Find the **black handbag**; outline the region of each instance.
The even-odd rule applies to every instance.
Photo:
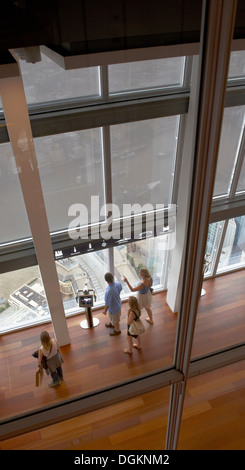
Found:
[[[41,362],[41,364],[43,368],[43,369],[47,370],[48,368],[47,364],[47,360],[45,356],[43,355]],[[37,350],[31,355],[35,358],[38,358],[38,350]]]

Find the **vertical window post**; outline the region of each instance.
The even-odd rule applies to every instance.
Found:
[[[20,69],[19,67],[14,76],[0,78],[0,90],[8,132],[14,155],[18,172],[20,183],[28,217],[32,234],[36,254],[49,307],[55,333],[58,342],[60,346],[71,343],[69,337],[59,285],[48,224],[35,150],[26,100]]]
[[[177,384],[173,385],[171,389],[170,410],[166,441],[166,449],[175,449],[177,445],[189,368],[196,316],[201,290],[203,274],[203,265],[215,176],[221,130],[231,45],[235,20],[237,0],[205,0],[203,4],[202,32],[199,71],[199,89],[196,102],[197,109],[195,141],[190,199],[188,203],[188,208],[186,224],[186,241],[183,259],[182,274],[182,280],[180,288],[179,317],[179,324],[177,344],[175,355],[175,363],[176,369],[182,372],[184,379],[181,387]]]

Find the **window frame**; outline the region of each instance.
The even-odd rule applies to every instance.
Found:
[[[139,378],[124,384],[118,384],[112,389],[100,392],[96,396],[80,397],[75,401],[75,408],[65,412],[63,407],[62,414],[62,419],[69,416],[73,413],[84,412],[89,409],[104,406],[109,400],[116,402],[123,398],[137,395],[142,393],[142,390],[146,391],[166,385],[172,384],[174,387],[171,404],[177,400],[183,394],[183,380],[186,379],[181,369],[177,370],[175,361],[175,366],[167,370],[152,374],[152,376]],[[22,431],[27,428],[29,429],[36,425],[36,411],[26,416],[21,416],[17,417],[13,420],[7,420],[3,424],[1,433],[9,436]],[[244,350],[244,344],[241,348],[237,348],[231,359],[232,351],[228,352],[228,358],[221,352],[215,365],[209,361],[209,365],[200,361],[196,361],[195,366],[191,369],[191,363],[189,374],[194,373],[202,373],[208,369],[219,367],[221,363],[238,360]],[[234,211],[238,210],[243,211],[242,215],[244,215],[244,210],[241,205],[242,199],[233,198],[225,201],[221,201],[223,204],[223,211],[220,204],[218,212],[214,212],[215,204],[212,207],[212,218],[223,217],[226,211]],[[61,406],[58,410],[59,405],[50,409],[38,410],[39,416],[39,425],[51,420],[59,420],[61,415]],[[12,252],[8,251],[8,247],[4,246],[5,252],[5,260],[8,265],[17,253],[22,251],[16,242],[11,245]],[[33,256],[33,246],[32,241],[26,240],[26,250],[31,250],[28,256]],[[168,445],[173,448],[176,443],[176,434],[172,440],[168,439]],[[6,128],[0,129],[0,138],[6,138]],[[183,338],[183,329],[178,330],[179,338]],[[62,405],[68,407],[72,404],[72,400]],[[34,128],[36,120],[31,117]],[[191,331],[191,326],[189,323],[187,333]],[[233,96],[228,92],[229,98]],[[60,235],[65,238],[65,233]],[[239,90],[239,96],[241,96],[241,90]],[[237,101],[237,95],[233,95]],[[179,420],[179,409],[177,417]],[[12,257],[7,258],[11,253]],[[224,202],[228,206],[224,207]],[[68,241],[63,239],[63,243]],[[242,98],[245,100],[244,93]],[[244,358],[244,351],[242,356]]]

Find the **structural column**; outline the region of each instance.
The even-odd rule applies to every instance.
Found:
[[[192,180],[186,210],[187,214],[184,247],[182,254],[180,270],[181,281],[179,287],[179,300],[178,304],[179,324],[177,347],[175,353],[175,368],[183,373],[184,380],[171,387],[170,411],[166,442],[166,449],[176,449],[178,440],[181,419],[188,374],[197,309],[200,297],[203,277],[203,265],[215,177],[222,123],[230,54],[235,19],[237,0],[203,0],[202,32],[199,65],[199,72],[198,83],[199,91],[197,95],[196,104],[197,109],[195,127],[195,140],[193,148]]]
[[[11,69],[14,73],[10,76],[6,71],[8,67],[0,71],[0,90],[8,132],[14,155],[23,196],[32,234],[37,259],[43,283],[56,337],[60,346],[70,343],[69,335],[68,331],[55,263],[43,195],[32,133],[21,73],[18,64],[12,64]]]

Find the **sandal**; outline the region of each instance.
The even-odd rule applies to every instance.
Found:
[[[153,325],[153,321],[151,319],[150,321],[150,317],[149,319],[147,316],[146,321],[152,325]]]
[[[140,350],[143,349],[136,344],[133,344],[133,347],[137,349],[138,350]]]

